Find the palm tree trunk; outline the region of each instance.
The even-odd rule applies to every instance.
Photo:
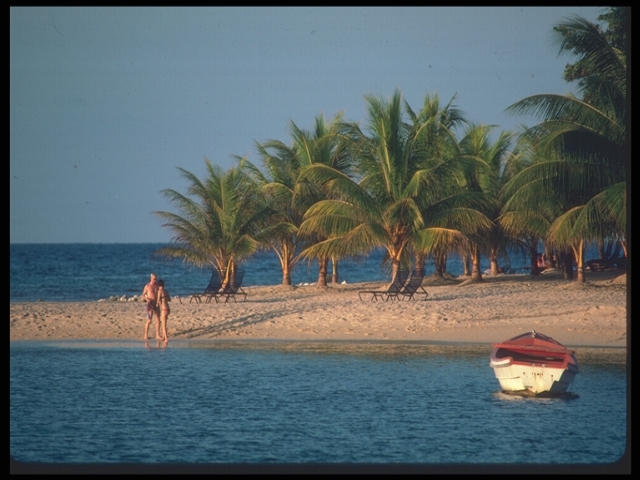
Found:
[[[475,244],[472,248],[472,254],[471,252],[472,260],[472,266],[471,279],[475,281],[483,281],[483,279],[480,270],[480,252],[478,247]]]
[[[291,284],[291,274],[290,270],[287,264],[287,267],[283,267],[282,271],[283,273],[282,281],[282,285],[285,285],[290,286]]]
[[[229,284],[235,284],[236,274],[236,266],[232,259],[227,263],[228,267],[224,272],[223,270],[224,275],[222,283],[222,287],[226,288]]]
[[[626,237],[622,237],[622,235],[619,240],[620,240],[620,243],[623,250],[623,255],[626,259],[627,257],[627,246]]]
[[[291,251],[288,245],[284,244],[281,246],[282,250],[281,252],[274,248],[274,250],[280,259],[281,264],[282,276],[282,285],[291,286]]]
[[[585,277],[583,260],[584,258],[584,240],[580,240],[576,247],[572,247],[576,262],[577,268],[577,283],[585,283],[586,281]]]
[[[574,278],[573,271],[573,253],[569,250],[562,250],[558,252],[558,258],[559,264],[563,272],[564,280],[571,280]]]
[[[218,268],[218,272],[220,279],[220,285],[221,287],[225,287],[228,282],[227,281],[227,272],[226,268]]]
[[[400,267],[400,263],[397,259],[392,257],[391,259],[392,263],[392,274],[391,276],[392,282],[394,278],[395,279],[397,274],[398,274]]]
[[[339,282],[338,269],[338,260],[334,257],[332,257],[332,284],[338,284]]]
[[[490,269],[491,275],[496,275],[499,273],[498,258],[498,249],[494,247],[493,246],[490,250],[489,258],[490,260]]]
[[[318,260],[319,267],[318,286],[327,286],[327,276],[328,258],[324,257],[319,259]]]
[[[464,271],[463,273],[465,277],[471,276],[471,264],[470,266],[471,260],[470,255],[466,254],[463,258],[463,263]]]
[[[434,255],[435,271],[435,275],[438,277],[442,278],[444,277],[444,273],[446,270],[446,263],[447,257],[446,253],[442,253],[444,254],[438,254]]]
[[[415,271],[424,271],[426,255],[421,253],[419,253],[415,255]]]

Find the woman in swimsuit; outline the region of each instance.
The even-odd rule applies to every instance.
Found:
[[[166,342],[168,341],[167,330],[167,321],[170,311],[168,302],[172,301],[168,292],[164,287],[164,282],[161,278],[157,283],[158,284],[157,301],[158,305],[160,309],[160,317],[162,325],[162,334],[163,336],[162,341]]]

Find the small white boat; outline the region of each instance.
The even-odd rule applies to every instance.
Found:
[[[494,344],[490,359],[490,364],[504,392],[522,395],[545,396],[560,396],[566,394],[580,370],[574,351],[568,349],[558,342],[551,338],[535,331],[531,331],[500,343]]]

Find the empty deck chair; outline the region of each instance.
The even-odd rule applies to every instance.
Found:
[[[424,269],[413,272],[410,278],[402,288],[397,294],[397,298],[400,300],[405,300],[409,301],[415,298],[419,295],[424,295],[424,299],[425,301],[429,293],[422,286],[422,282],[424,278],[425,274]]]
[[[236,296],[242,296],[245,301],[247,295],[241,287],[243,279],[244,274],[244,270],[240,269],[235,271],[235,275],[225,287],[221,289],[213,295],[213,297],[217,303],[221,298],[225,298],[225,304],[231,297],[237,303]]]
[[[219,270],[214,269],[210,280],[208,285],[202,293],[196,293],[189,295],[189,303],[195,300],[196,303],[202,303],[203,298],[205,301],[205,303],[209,303],[215,294],[220,290],[222,285],[221,276],[218,271]]]
[[[381,299],[387,302],[390,298],[393,300],[398,298],[397,296],[406,281],[409,274],[408,270],[399,270],[390,285],[386,290],[378,290],[362,291],[358,292],[360,298],[363,302],[363,295],[370,295],[371,296],[370,300],[372,301]]]

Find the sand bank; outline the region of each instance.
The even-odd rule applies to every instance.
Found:
[[[189,303],[188,298],[172,300],[168,328],[169,340],[242,339],[307,340],[379,340],[484,343],[498,342],[534,328],[568,346],[588,346],[623,347],[627,345],[627,274],[612,270],[589,273],[585,284],[564,280],[558,271],[534,277],[527,275],[510,275],[486,276],[483,282],[425,279],[423,285],[429,294],[428,299],[407,302],[361,301],[357,291],[385,288],[383,283],[364,283],[324,287],[310,286],[289,287],[285,286],[245,287],[247,301],[223,303]],[[10,340],[128,339],[141,341],[146,317],[144,304],[140,302],[43,302],[10,304]],[[174,297],[179,290],[167,284],[167,288]],[[149,331],[151,339],[155,336],[155,324]]]

